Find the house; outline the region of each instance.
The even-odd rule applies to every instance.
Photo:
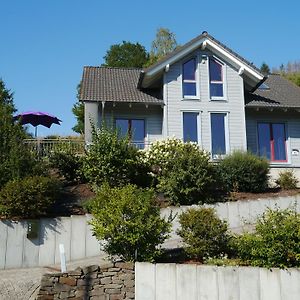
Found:
[[[300,88],[278,75],[264,76],[258,68],[204,31],[202,34],[168,55],[147,69],[96,67],[84,67],[80,98],[85,104],[85,138],[87,143],[91,141],[91,122],[98,125],[104,121],[108,125],[118,127],[122,133],[130,132],[132,142],[142,149],[155,140],[174,136],[183,140],[196,142],[204,149],[210,151],[212,160],[218,159],[235,150],[247,150],[267,158],[273,170],[284,167],[300,168]]]

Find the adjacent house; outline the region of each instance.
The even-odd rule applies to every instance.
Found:
[[[218,160],[235,150],[248,150],[267,158],[274,169],[285,167],[300,168],[300,88],[278,75],[265,76],[252,64],[204,31],[202,34],[176,50],[155,64],[146,69],[98,67],[84,67],[80,97],[85,106],[85,138],[87,143],[91,141],[91,122],[100,125],[103,121],[110,126],[118,127],[123,134],[129,132],[133,143],[142,149],[155,140],[174,136],[185,141],[194,141],[211,153],[212,160]]]

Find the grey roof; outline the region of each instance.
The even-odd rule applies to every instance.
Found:
[[[163,102],[161,95],[155,90],[141,90],[137,89],[140,73],[143,69],[135,68],[123,68],[101,67],[93,67],[88,66],[84,67],[80,93],[80,100],[85,101],[101,101],[124,102],[137,102],[157,104],[162,104]]]
[[[164,57],[156,63],[145,70],[145,72],[147,72],[151,70],[157,66],[163,63],[173,56],[192,45],[193,44],[198,41],[204,38],[207,38],[214,42],[241,61],[257,72],[261,74],[261,72],[259,68],[258,68],[252,63],[247,60],[231,49],[229,48],[218,40],[216,39],[205,31],[203,33],[182,46],[179,47],[175,50],[169,54]]]
[[[284,78],[278,74],[271,74],[264,83],[270,88],[268,89],[257,89],[252,93],[246,94],[246,107],[287,107],[285,108],[291,107],[300,108],[300,87],[297,86],[292,82]]]

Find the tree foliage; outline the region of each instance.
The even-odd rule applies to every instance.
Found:
[[[4,82],[0,79],[0,188],[7,182],[13,179],[20,178],[33,173],[36,167],[36,163],[32,157],[29,151],[27,151],[23,144],[23,139],[27,136],[21,125],[17,122],[13,122],[13,114],[16,110],[13,101],[13,95],[5,86]]]
[[[151,51],[151,55],[157,57],[155,58],[159,59],[176,49],[178,45],[176,39],[175,34],[170,31],[169,29],[161,27],[162,28],[158,28],[155,39],[152,43]]]
[[[148,60],[149,56],[144,46],[139,43],[132,43],[124,40],[121,44],[115,44],[111,46],[104,57],[105,62],[102,66],[115,67],[131,67],[142,68]]]
[[[82,134],[84,133],[84,106],[83,102],[79,101],[80,90],[81,84],[78,84],[77,89],[77,101],[73,106],[72,111],[75,117],[77,122],[73,128],[72,129],[73,131],[77,133]]]
[[[289,61],[286,65],[282,64],[281,64],[279,68],[273,68],[273,72],[276,73],[280,73],[282,76],[291,81],[295,84],[300,87],[300,61]]]
[[[270,73],[270,69],[268,65],[264,62],[263,62],[260,68],[260,71],[265,75],[271,74]]]

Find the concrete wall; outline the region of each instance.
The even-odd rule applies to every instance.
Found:
[[[164,264],[136,263],[135,268],[135,300],[180,300],[184,299],[193,300],[284,300],[296,300],[300,299],[300,269],[294,269],[285,270],[248,267],[223,267],[176,264]]]
[[[300,214],[300,194],[295,196],[286,197],[264,198],[253,200],[244,200],[232,202],[220,203],[213,205],[204,205],[207,207],[214,207],[219,217],[228,221],[229,228],[233,232],[239,233],[246,229],[250,229],[254,227],[250,225],[255,223],[256,218],[264,212],[268,207],[273,208],[277,207],[282,209],[295,207]],[[178,217],[178,215],[192,207],[197,208],[197,205],[190,206],[170,207],[161,209],[161,215],[164,217],[168,217],[171,213],[174,218],[172,226],[172,230],[170,238],[164,243],[164,247],[169,248],[177,247],[181,240],[175,231],[180,227]]]
[[[32,239],[27,239],[27,221],[23,221],[17,222],[5,220],[0,222],[0,269],[42,266],[51,265],[60,263],[59,248],[59,244],[64,244],[66,255],[66,260],[71,261],[101,254],[100,249],[100,244],[92,234],[91,228],[88,222],[91,218],[90,214],[83,216],[75,216],[40,220],[38,238]],[[262,214],[267,207],[273,208],[276,206],[283,208],[291,207],[296,204],[296,208],[300,213],[300,195],[290,197],[253,200],[249,201],[241,201],[215,204],[207,207],[214,207],[220,217],[228,221],[230,229],[235,232],[240,232],[248,226],[243,223],[246,221],[253,225],[258,215]],[[170,238],[164,243],[164,247],[171,248],[180,246],[180,239],[175,232],[179,227],[178,216],[180,213],[187,210],[190,206],[182,206],[180,207],[170,207],[161,209],[161,215],[167,217],[172,213],[175,218],[173,222],[173,228]]]
[[[40,219],[38,237],[33,239],[27,239],[27,221],[16,222],[7,220],[0,222],[0,269],[42,266],[50,265],[60,263],[59,244],[64,244],[67,262],[68,261],[95,256],[100,254],[100,244],[92,234],[88,222],[91,218],[90,214],[85,216],[75,216],[50,219]]]

